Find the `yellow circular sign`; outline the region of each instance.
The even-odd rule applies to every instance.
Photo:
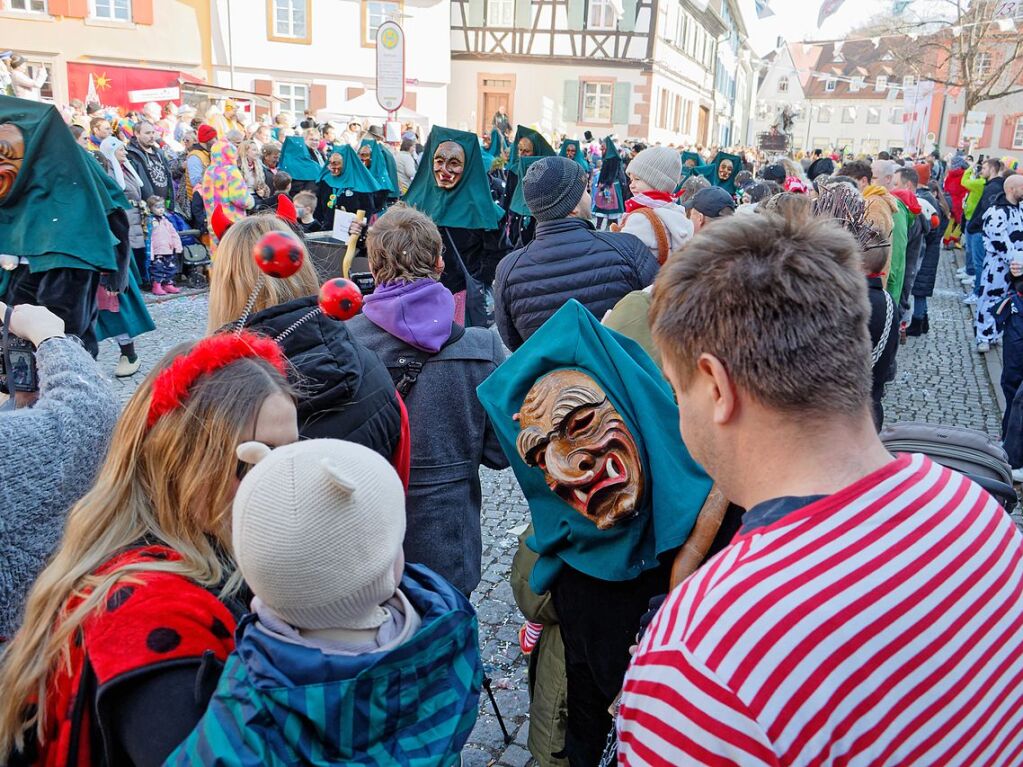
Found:
[[[396,30],[392,28],[387,28],[382,32],[380,40],[381,44],[386,48],[391,49],[395,48],[399,42],[399,36]]]

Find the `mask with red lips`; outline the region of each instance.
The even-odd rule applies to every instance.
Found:
[[[525,463],[544,472],[548,487],[563,500],[604,531],[634,515],[641,502],[644,483],[642,466],[637,446],[623,418],[602,389],[589,375],[577,370],[562,369],[540,378],[527,393],[519,414],[520,432],[515,446]]]

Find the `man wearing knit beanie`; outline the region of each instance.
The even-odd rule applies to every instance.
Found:
[[[611,227],[616,231],[633,234],[643,241],[659,264],[663,264],[670,254],[682,247],[693,236],[694,227],[687,217],[685,211],[676,202],[673,195],[681,180],[682,164],[680,153],[673,149],[655,146],[645,149],[635,156],[626,169],[633,197],[625,202],[625,215],[620,224]]]
[[[508,254],[499,264],[494,285],[496,323],[505,344],[514,351],[570,298],[575,298],[599,318],[628,292],[646,287],[653,281],[659,266],[648,248],[634,235],[595,231],[590,223],[590,197],[582,169],[575,161],[562,157],[542,157],[530,164],[521,182],[523,198],[537,223],[535,238],[525,247]]]
[[[258,462],[241,482],[233,504],[232,530],[233,552],[240,572],[254,594],[253,615],[239,624],[236,649],[228,659],[205,716],[167,763],[181,765],[213,762],[283,764],[339,763],[348,764],[413,763],[455,765],[476,720],[482,676],[475,613],[463,594],[425,566],[403,563],[402,544],[405,528],[404,494],[401,482],[391,465],[374,451],[354,443],[319,438],[271,450],[260,443],[245,443],[237,449],[243,463]]]

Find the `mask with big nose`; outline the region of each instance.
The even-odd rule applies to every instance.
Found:
[[[564,369],[548,374],[537,381],[525,396],[519,415],[520,432],[517,439],[517,449],[526,464],[544,471],[547,486],[558,496],[602,530],[608,529],[635,514],[642,498],[644,479],[638,448],[623,418],[594,379],[581,371]]]

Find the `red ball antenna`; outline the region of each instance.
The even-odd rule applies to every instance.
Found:
[[[361,309],[363,301],[362,293],[356,284],[350,280],[340,277],[327,280],[321,287],[319,294],[319,305],[324,314],[335,319],[343,321],[350,319],[358,314]]]
[[[293,275],[301,268],[305,253],[304,246],[297,236],[290,231],[274,230],[262,236],[253,248],[253,257],[260,270],[268,276],[280,279],[285,279]]]

